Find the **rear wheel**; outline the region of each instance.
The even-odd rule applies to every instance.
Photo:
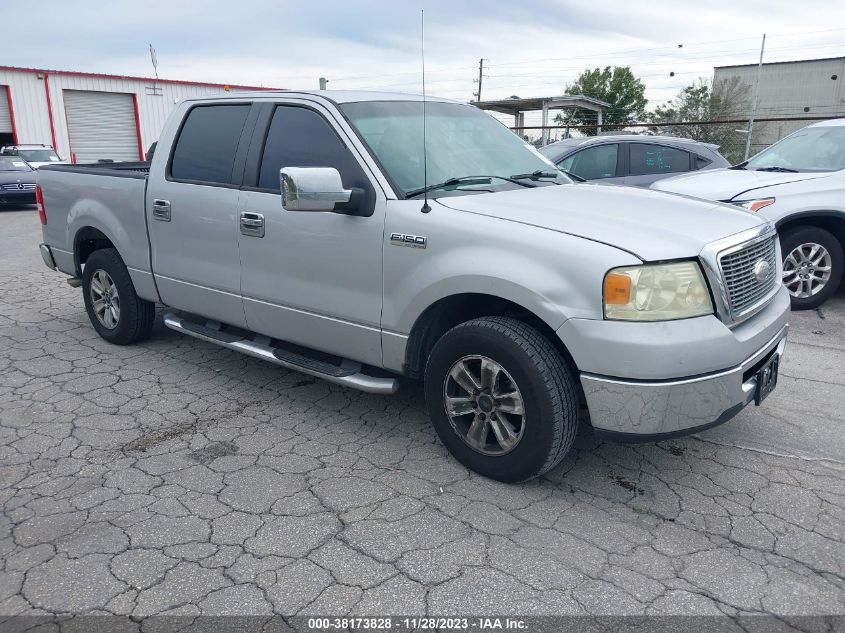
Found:
[[[786,231],[781,237],[781,246],[783,258],[783,283],[787,288],[791,296],[791,305],[794,310],[812,309],[819,306],[835,293],[842,279],[844,261],[842,246],[834,235],[824,229],[813,226],[800,226]]]
[[[427,363],[425,379],[426,399],[433,425],[447,449],[465,466],[485,476],[504,482],[518,482],[541,475],[555,466],[571,448],[577,431],[577,405],[574,375],[554,346],[537,330],[518,320],[505,317],[487,317],[473,320],[450,329],[436,344]]]
[[[149,336],[155,317],[155,304],[138,297],[127,269],[116,250],[110,248],[98,250],[91,254],[86,261],[83,273],[83,294],[87,313],[94,328],[102,338],[112,343],[122,345],[132,344]]]

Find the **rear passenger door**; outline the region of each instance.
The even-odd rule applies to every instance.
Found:
[[[599,143],[580,150],[559,161],[557,167],[587,180],[600,180],[604,182],[621,183],[624,179],[620,171],[620,148],[618,143]]]
[[[693,156],[687,151],[671,146],[647,143],[625,143],[629,149],[628,172],[624,180],[626,185],[646,187],[656,181],[674,174],[687,172],[694,168],[692,164]]]
[[[382,363],[380,322],[382,306],[383,272],[382,268],[385,197],[363,165],[352,141],[332,121],[333,114],[314,102],[265,104],[252,139],[240,208],[241,216],[262,227],[245,226],[239,234],[244,308],[249,329],[276,338],[373,365]],[[282,207],[279,174],[281,167],[333,167],[339,171],[344,188],[363,188],[367,218],[332,212],[289,212]]]
[[[161,159],[153,161],[147,195],[146,209],[152,249],[152,265],[161,300],[167,305],[234,325],[246,326],[240,290],[241,265],[238,250],[238,206],[246,153],[256,113],[250,102],[217,103],[193,105],[187,112],[171,146],[171,153],[165,164]]]

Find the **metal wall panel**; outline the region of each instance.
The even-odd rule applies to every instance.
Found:
[[[63,92],[67,90],[133,94],[137,104],[141,142],[141,147],[145,152],[153,142],[157,140],[167,118],[179,101],[188,98],[223,92],[221,86],[171,82],[157,82],[151,79],[129,78],[43,71],[31,69],[16,69],[7,67],[0,69],[0,84],[10,86],[19,143],[41,143],[54,146],[60,157],[70,161],[70,148]],[[139,156],[137,149],[131,160],[137,160]]]

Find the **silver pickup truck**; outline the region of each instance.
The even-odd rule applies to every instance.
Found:
[[[697,431],[727,421],[749,403],[759,404],[775,386],[786,335],[789,295],[779,282],[783,270],[773,224],[741,209],[659,192],[573,183],[507,128],[471,105],[413,96],[351,92],[261,92],[188,100],[178,106],[164,130],[151,163],[43,167],[38,172],[43,261],[81,287],[90,322],[103,339],[118,344],[132,344],[150,334],[157,303],[166,306],[164,325],[179,332],[339,384],[383,395],[396,391],[399,375],[422,379],[431,419],[444,445],[467,467],[501,481],[523,481],[553,468],[573,445],[581,408],[587,409],[594,431],[618,440],[648,441]]]

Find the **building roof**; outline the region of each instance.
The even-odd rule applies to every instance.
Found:
[[[26,67],[4,66],[0,66],[0,71],[7,71],[29,73],[36,73],[48,75],[59,75],[89,77],[109,79],[141,81],[155,83],[175,84],[201,86],[254,90],[279,90],[279,88],[270,88],[237,84],[230,84],[169,79],[165,79],[126,75],[120,75],[49,69],[43,69]]]
[[[772,66],[782,64],[794,64],[818,62],[839,61],[845,60],[845,56],[837,56],[839,57],[818,58],[814,59],[781,61],[769,62],[764,62],[762,66]],[[759,63],[751,63],[749,64],[742,64],[719,66],[715,66],[714,69],[736,68],[749,67],[757,67]]]
[[[489,110],[512,115],[525,111],[542,110],[545,103],[549,109],[571,108],[578,107],[594,110],[598,110],[610,106],[609,103],[584,95],[562,95],[558,96],[523,98],[513,98],[476,102],[472,104],[484,110]]]

